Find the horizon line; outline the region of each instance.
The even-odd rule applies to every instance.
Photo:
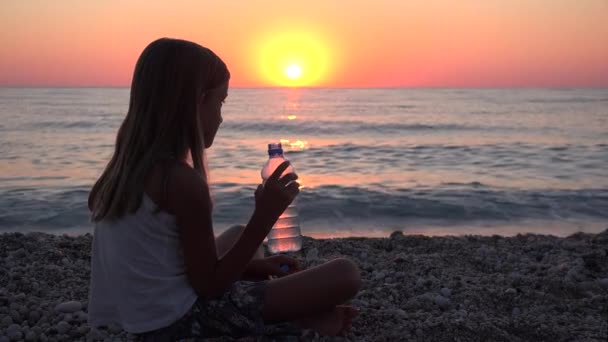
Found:
[[[517,86],[451,86],[447,85],[443,86],[438,85],[436,86],[230,86],[229,89],[320,89],[408,89],[559,89],[563,90],[568,89],[608,89],[608,84],[604,85],[595,85],[571,86],[565,85],[545,86],[541,85]],[[101,88],[129,89],[131,86],[113,85],[0,85],[0,89],[4,88],[23,89],[102,89]]]

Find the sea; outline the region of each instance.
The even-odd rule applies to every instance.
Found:
[[[408,234],[443,235],[536,233],[563,236],[578,232],[600,232],[608,227],[608,89],[421,89],[399,88],[354,89],[287,88],[231,88],[223,112],[224,121],[212,147],[206,151],[214,204],[214,230],[219,233],[231,225],[247,222],[254,208],[253,192],[261,180],[260,171],[267,158],[267,143],[280,141],[300,178],[302,189],[297,201],[303,235],[326,238],[352,236],[379,237],[398,230]],[[82,234],[93,232],[86,203],[90,189],[112,155],[117,131],[128,109],[129,88],[0,88],[0,232],[40,231],[57,234]]]

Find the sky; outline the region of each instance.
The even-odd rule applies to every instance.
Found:
[[[1,0],[0,5],[0,86],[129,86],[136,60],[147,44],[160,37],[180,38],[194,41],[213,50],[226,62],[231,72],[231,87],[308,86],[315,87],[608,87],[608,0],[319,0],[294,1],[254,0],[195,1],[117,0],[92,1],[72,0]]]

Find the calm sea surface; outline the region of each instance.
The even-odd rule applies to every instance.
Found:
[[[558,89],[554,90],[399,89],[231,89],[224,110],[224,122],[208,155],[215,206],[215,228],[218,232],[233,224],[246,222],[253,208],[253,192],[260,180],[260,170],[267,157],[266,143],[281,139],[304,185],[299,201],[303,233],[314,236],[379,236],[400,229],[407,233],[448,234],[478,233],[510,235],[521,231],[563,235],[578,231],[596,232],[608,228],[608,89]],[[0,88],[0,231],[42,231],[54,233],[91,233],[86,204],[87,193],[112,153],[116,132],[127,110],[129,91],[125,88],[69,89],[30,89]]]

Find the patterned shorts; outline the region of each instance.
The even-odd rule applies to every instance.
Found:
[[[226,337],[231,338],[241,338],[250,337],[253,341],[255,337],[265,336],[269,337],[292,336],[300,336],[302,330],[291,323],[287,322],[271,324],[265,324],[262,317],[265,292],[267,281],[254,282],[250,281],[237,281],[219,298],[206,301],[198,299],[189,311],[180,319],[171,325],[157,330],[137,335],[144,342],[173,341],[202,338],[209,339]]]

